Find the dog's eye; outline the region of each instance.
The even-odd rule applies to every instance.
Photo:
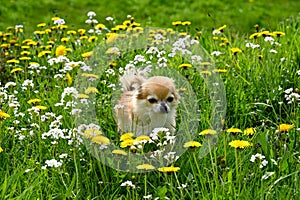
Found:
[[[148,101],[149,103],[154,104],[152,103],[157,103],[157,100],[154,98],[149,98]]]
[[[167,98],[168,103],[169,102],[172,102],[174,99],[175,98],[171,96]]]

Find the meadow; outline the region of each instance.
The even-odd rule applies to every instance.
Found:
[[[200,4],[193,2],[181,3],[175,0],[174,5],[154,1],[129,2],[125,5],[103,1],[107,8],[97,7],[89,0],[82,6],[86,9],[73,9],[50,1],[36,2],[36,8],[45,7],[56,12],[47,12],[42,18],[41,8],[31,13],[29,4],[12,0],[0,9],[0,16],[13,9],[21,12],[8,15],[6,23],[0,22],[0,69],[1,73],[0,98],[0,199],[300,199],[299,173],[300,165],[300,44],[299,30],[300,14],[288,14],[297,10],[297,0],[271,6],[268,15],[276,21],[261,17],[268,12],[260,7],[269,5],[262,1],[241,1],[228,7],[227,1],[212,1],[201,7],[204,15],[192,16],[190,12],[198,9]],[[178,111],[176,133],[172,134],[161,126],[147,135],[135,137],[132,133],[118,133],[114,110],[119,108],[116,101],[120,94],[119,78],[129,69],[151,67],[151,75],[163,75],[171,77],[176,81],[178,92],[182,97]],[[247,10],[243,21],[235,11],[240,9]],[[75,8],[81,8],[76,0],[68,2]],[[164,8],[170,12],[154,14]],[[65,7],[67,11],[55,10]],[[255,16],[251,11],[261,14]]]

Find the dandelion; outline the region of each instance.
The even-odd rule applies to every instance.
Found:
[[[196,141],[190,141],[188,142],[187,142],[184,144],[184,148],[193,148],[202,146],[201,143],[200,143]]]
[[[1,146],[0,149],[0,153],[4,151],[3,150]]]
[[[149,164],[143,164],[136,166],[137,169],[142,170],[154,170],[155,168],[153,165]]]
[[[182,69],[180,68],[185,69],[192,68],[192,65],[190,64],[182,64],[177,67],[180,69]]]
[[[72,83],[72,78],[70,74],[68,73],[66,73],[66,76],[68,84],[69,85],[73,84]]]
[[[84,58],[88,58],[92,56],[93,54],[93,52],[91,52],[93,51],[87,52],[80,55]]]
[[[37,98],[33,99],[31,99],[26,102],[29,104],[33,104],[41,102],[41,100]]]
[[[9,59],[11,60],[7,60],[6,63],[11,64],[18,64],[21,62],[19,60],[13,59]]]
[[[280,124],[278,128],[279,131],[283,132],[287,132],[295,127],[294,126],[293,124],[292,124]]]
[[[46,110],[48,108],[45,106],[39,105],[34,107],[34,108],[41,110]]]
[[[183,26],[187,26],[191,25],[191,22],[189,21],[185,21],[181,23]]]
[[[198,134],[201,135],[213,135],[217,134],[217,131],[215,130],[209,129],[207,129],[202,131]]]
[[[237,128],[230,128],[225,131],[228,133],[242,133],[242,130]]]
[[[244,148],[252,146],[252,143],[248,142],[249,141],[239,140],[233,140],[235,141],[231,141],[229,144],[229,146],[233,147],[237,149],[237,148],[241,149],[245,149]]]
[[[248,128],[244,130],[244,135],[255,135],[253,134],[257,131],[253,128]]]
[[[11,117],[10,116],[10,115],[6,113],[1,110],[0,111],[0,120],[1,118],[4,119]]]
[[[214,72],[219,73],[226,73],[228,71],[225,69],[215,69]]]
[[[12,69],[10,73],[12,74],[16,72],[23,71],[23,69],[21,68],[16,68]]]
[[[180,167],[169,166],[171,167],[166,167],[158,168],[158,171],[163,172],[169,173],[170,172],[178,172],[180,169]]]
[[[272,32],[272,35],[279,37],[283,36],[286,34],[283,32],[277,31],[273,31],[275,32]]]
[[[90,97],[88,95],[84,94],[81,93],[80,95],[79,93],[77,97],[80,99],[88,99]]]
[[[56,51],[56,55],[57,57],[66,55],[67,51],[67,48],[65,46],[61,45],[57,47],[55,53]]]
[[[237,55],[235,54],[240,53],[243,51],[241,49],[237,48],[231,48],[230,50],[232,51],[233,55]]]
[[[120,138],[120,141],[124,141],[130,139],[132,139],[133,135],[133,133],[124,133],[126,134],[122,134]]]
[[[124,141],[120,143],[120,147],[123,148],[125,148],[133,145],[134,141],[133,139],[126,139],[128,140],[124,140]]]
[[[116,149],[117,150],[113,150],[112,153],[113,154],[120,155],[122,155],[126,156],[128,154],[126,152],[122,150]]]
[[[107,145],[110,144],[110,140],[106,137],[101,135],[96,135],[98,136],[94,136],[92,139],[93,144],[94,143]]]
[[[85,94],[98,93],[99,93],[98,89],[95,87],[89,87],[85,90]]]
[[[172,22],[173,27],[174,26],[178,26],[182,24],[182,22],[180,21],[176,21]]]

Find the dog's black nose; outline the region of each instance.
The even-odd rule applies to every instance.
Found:
[[[164,103],[159,104],[161,105],[160,109],[162,113],[168,113],[169,110],[167,105]]]

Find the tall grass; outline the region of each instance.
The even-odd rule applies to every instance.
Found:
[[[89,66],[94,70],[90,57],[86,54],[102,44],[109,45],[109,31],[113,32],[115,25],[109,21],[104,24],[109,29],[102,29],[99,34],[87,31],[97,25],[82,24],[87,27],[85,34],[77,29],[74,35],[68,32],[73,27],[57,26],[51,21],[36,29],[46,32],[36,32],[30,35],[31,40],[18,29],[9,29],[1,34],[1,79],[0,92],[1,112],[0,159],[0,199],[190,199],[298,199],[300,190],[299,181],[299,128],[300,104],[299,93],[300,84],[299,59],[299,15],[295,18],[289,18],[278,25],[275,30],[259,26],[251,32],[237,34],[231,31],[231,26],[223,27],[214,35],[209,31],[193,33],[195,27],[179,25],[173,27],[174,34],[189,35],[197,40],[214,62],[216,68],[224,70],[218,73],[223,81],[226,94],[226,118],[219,122],[223,124],[218,136],[217,144],[209,143],[217,137],[213,135],[198,135],[201,131],[210,128],[210,124],[213,98],[205,81],[207,77],[212,76],[212,68],[200,72],[194,67],[185,69],[178,66],[187,61],[181,56],[170,58],[165,56],[169,61],[167,67],[182,75],[191,86],[197,100],[199,109],[184,113],[180,113],[178,119],[186,128],[187,136],[208,148],[208,154],[201,158],[203,147],[190,147],[170,166],[181,168],[176,172],[162,172],[157,169],[144,173],[134,173],[115,170],[100,162],[97,156],[103,155],[98,147],[105,148],[110,145],[93,143],[91,147],[98,148],[94,157],[84,143],[98,134],[98,126],[85,128],[95,135],[80,135],[80,130],[74,122],[80,114],[73,114],[74,98],[79,98],[73,86],[80,70]],[[81,99],[97,97],[97,117],[103,131],[112,143],[121,144],[114,119],[111,100],[117,87],[118,79],[127,64],[134,60],[135,55],[139,54],[149,59],[145,51],[141,50],[113,57],[113,63],[102,65],[105,72],[101,77],[93,76],[100,72],[93,71],[88,73],[96,79],[98,92],[77,91],[88,95]],[[189,119],[180,118],[181,114],[190,114],[194,112],[200,113],[195,134],[191,132]],[[249,142],[249,146],[233,146],[231,142],[238,140]],[[131,165],[135,162],[125,163],[123,155],[114,155],[122,164]],[[155,149],[151,146],[144,147],[145,152],[150,154]],[[131,155],[133,148],[129,146],[121,149]],[[257,38],[248,38],[255,32],[259,33]],[[137,19],[132,21],[124,29],[129,29]],[[253,128],[254,133],[243,132],[248,128]],[[121,30],[116,30],[118,37],[122,37]],[[182,107],[189,103],[187,98],[182,103]],[[40,100],[33,103],[28,101],[36,98]],[[152,65],[160,63],[154,59]],[[62,52],[56,51],[62,47]],[[186,88],[181,88],[184,94]],[[69,59],[61,62],[62,58]]]

